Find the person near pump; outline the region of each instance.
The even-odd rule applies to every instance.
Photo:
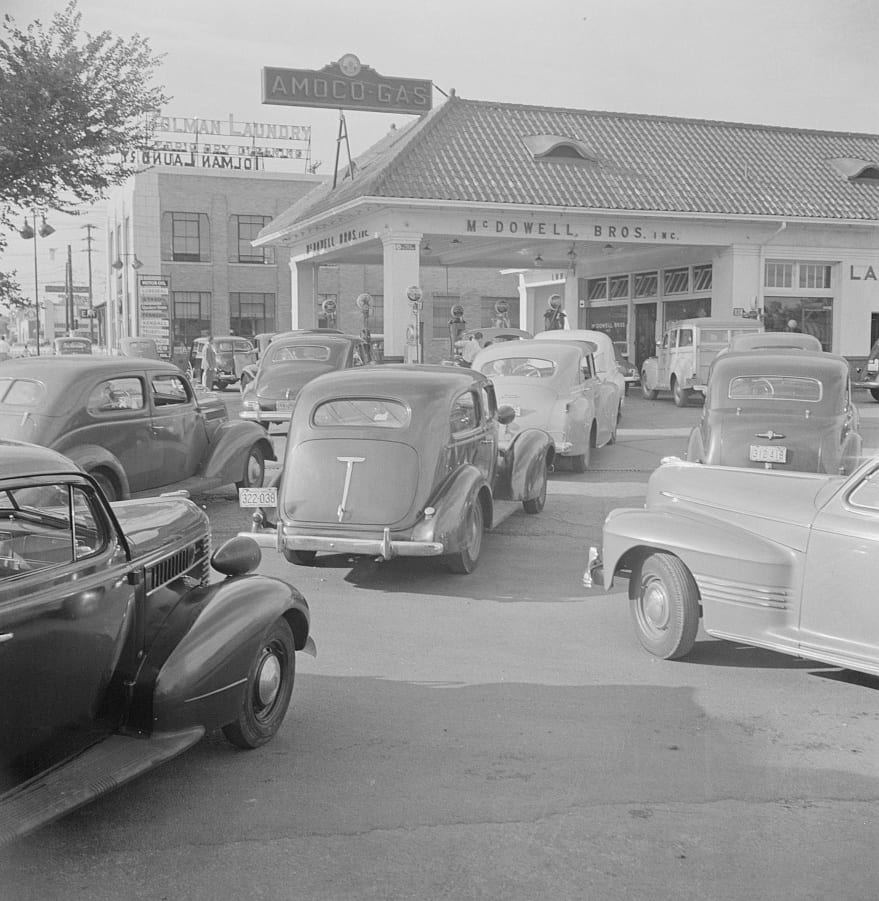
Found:
[[[213,336],[209,334],[204,349],[202,363],[202,383],[205,390],[212,391],[217,374],[217,355],[216,350],[213,344]]]
[[[481,348],[483,336],[482,332],[477,331],[470,336],[464,343],[462,350],[462,359],[466,366],[471,366],[474,358]]]

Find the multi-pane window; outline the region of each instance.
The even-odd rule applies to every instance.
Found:
[[[607,299],[607,279],[603,277],[601,278],[586,279],[587,283],[586,298],[589,301],[595,301]]]
[[[789,263],[773,261],[767,261],[765,265],[765,279],[764,283],[766,287],[775,288],[790,288],[793,284],[793,264]]]
[[[619,275],[617,276],[611,276],[609,280],[609,295],[611,299],[619,299],[628,297],[629,293],[629,275]]]
[[[172,292],[172,325],[175,345],[191,346],[194,339],[210,332],[211,324],[211,292]]]
[[[812,264],[798,263],[799,287],[806,289],[829,289],[831,286],[831,274],[832,266],[824,264]]]
[[[658,273],[654,271],[650,272],[635,273],[633,276],[633,297],[637,298],[652,297],[657,295],[658,291]]]
[[[207,215],[202,213],[170,212],[163,215],[163,258],[176,262],[210,262],[210,247],[209,222]]]
[[[686,266],[681,268],[664,270],[664,295],[687,293],[689,287],[689,270]]]
[[[263,333],[276,331],[275,313],[276,309],[276,299],[274,293],[248,293],[234,292],[229,294],[230,300],[230,328],[234,334],[248,337]]]
[[[250,264],[271,264],[275,262],[274,247],[253,247],[251,243],[258,235],[262,228],[271,221],[271,217],[259,215],[232,215],[230,229],[230,262],[234,262]]]
[[[693,291],[696,292],[710,291],[712,287],[712,282],[713,270],[711,264],[707,264],[693,267]]]

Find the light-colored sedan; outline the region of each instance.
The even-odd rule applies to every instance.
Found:
[[[499,405],[513,406],[517,417],[507,428],[508,440],[518,429],[539,428],[552,436],[556,456],[570,459],[573,471],[583,472],[589,467],[592,449],[614,443],[622,404],[623,391],[616,381],[599,377],[595,362],[596,347],[592,342],[569,341],[522,340],[484,347],[474,358],[473,369],[490,377],[494,383]]]
[[[607,333],[590,329],[562,329],[538,332],[533,338],[536,340],[588,341],[596,346],[594,357],[596,374],[601,379],[617,385],[622,395],[625,393],[626,379],[618,364],[617,355],[613,341]]]

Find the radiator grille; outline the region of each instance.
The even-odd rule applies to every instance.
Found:
[[[187,575],[199,584],[207,584],[209,574],[210,537],[203,537],[194,544],[180,550],[166,557],[147,568],[146,573],[146,590],[149,592],[169,583],[182,576]]]

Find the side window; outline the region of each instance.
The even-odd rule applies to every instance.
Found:
[[[468,390],[457,397],[453,403],[450,418],[451,433],[455,435],[469,431],[477,427],[480,421],[479,408],[474,393]]]
[[[108,538],[103,519],[96,511],[94,499],[82,488],[68,485],[50,485],[7,490],[0,494],[0,516],[2,520],[0,531],[0,579],[88,558],[104,548]]]
[[[595,377],[595,369],[593,356],[587,354],[582,357],[581,362],[581,372],[584,380],[588,380]]]
[[[167,374],[156,374],[151,377],[153,400],[155,406],[181,405],[187,403],[191,400],[187,384],[183,378],[173,373]]]
[[[691,329],[681,329],[678,334],[679,336],[679,340],[678,347],[691,347],[693,344],[693,333]]]
[[[139,377],[124,377],[105,380],[99,383],[91,392],[87,401],[87,409],[89,413],[98,415],[121,410],[136,410],[145,408],[145,401],[143,383]]]
[[[486,419],[490,419],[495,417],[497,413],[497,403],[495,390],[493,384],[489,383],[483,385],[482,392],[483,413]]]
[[[662,345],[662,349],[668,349],[670,345],[672,340],[673,334],[672,332],[666,332],[663,334]]]
[[[848,497],[848,502],[854,506],[871,510],[872,512],[879,513],[879,470],[874,470],[857,485],[850,493]]]

